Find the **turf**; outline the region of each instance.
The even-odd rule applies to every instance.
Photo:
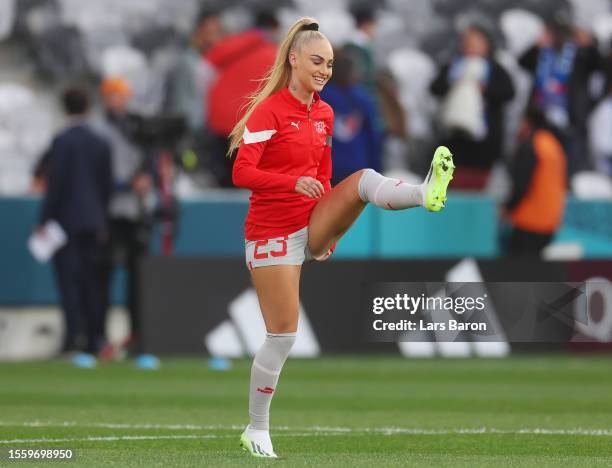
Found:
[[[99,365],[95,370],[76,369],[66,362],[0,364],[0,442],[1,466],[41,466],[45,463],[7,461],[7,448],[72,448],[77,458],[66,466],[265,466],[434,466],[438,467],[521,466],[612,466],[612,357],[518,357],[502,360],[406,360],[395,357],[347,357],[288,361],[273,404],[272,433],[276,452],[284,458],[277,461],[252,459],[238,448],[238,437],[246,420],[249,361],[235,361],[231,370],[225,372],[209,370],[204,359],[167,359],[159,371],[136,370],[130,362]]]

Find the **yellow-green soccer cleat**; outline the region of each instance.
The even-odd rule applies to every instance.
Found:
[[[450,150],[444,146],[439,146],[435,151],[427,177],[425,181],[426,185],[425,194],[425,201],[424,206],[428,211],[435,212],[441,211],[444,207],[447,199],[447,189],[450,182],[453,178],[454,167],[455,168]]]
[[[249,452],[253,457],[266,458],[278,458],[274,452],[267,431],[251,431],[247,428],[242,434],[240,438],[240,445],[242,449]],[[265,432],[261,438],[256,435],[260,432]]]

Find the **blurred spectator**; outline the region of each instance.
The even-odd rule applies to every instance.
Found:
[[[407,129],[407,118],[406,111],[402,105],[397,82],[389,70],[381,70],[377,75],[377,93],[376,95],[378,107],[381,116],[377,117],[380,126],[384,127],[385,134],[389,137],[394,137],[405,141],[409,137]]]
[[[141,352],[139,337],[141,318],[139,299],[139,263],[149,250],[151,221],[153,208],[150,198],[152,194],[152,180],[143,149],[136,143],[133,129],[134,119],[127,111],[129,101],[131,97],[131,87],[125,79],[118,77],[112,77],[104,80],[101,86],[101,91],[105,113],[104,117],[96,124],[96,129],[110,142],[113,165],[113,191],[110,206],[110,245],[103,282],[106,292],[106,310],[109,304],[110,286],[113,270],[120,264],[124,265],[126,272],[126,303],[130,318],[131,334],[127,342],[122,345],[134,353]],[[102,358],[110,358],[113,350],[107,345],[102,353]]]
[[[374,132],[382,130],[388,138],[387,142],[394,150],[387,151],[387,163],[392,166],[398,163],[403,167],[407,165],[405,160],[406,120],[406,113],[400,102],[397,84],[389,71],[378,69],[374,56],[374,39],[378,22],[375,8],[364,3],[352,7],[351,12],[355,25],[355,31],[345,44],[343,49],[354,64],[355,84],[360,86],[369,96],[369,100],[374,100],[374,106],[371,110],[373,117],[370,123]],[[393,157],[393,153],[397,153],[398,148],[401,161],[391,161],[388,157]],[[374,155],[372,162],[378,159],[379,155]],[[386,152],[381,147],[380,152]],[[382,161],[377,163],[382,167]]]
[[[451,148],[457,166],[452,187],[481,190],[486,185],[490,170],[495,161],[502,156],[504,120],[504,105],[514,98],[514,87],[510,76],[500,64],[493,58],[494,52],[493,42],[490,33],[484,28],[478,25],[471,25],[461,33],[461,50],[449,64],[444,65],[430,87],[433,94],[444,98],[441,118],[445,133],[441,143]]]
[[[66,128],[57,135],[43,158],[47,173],[48,189],[43,201],[37,231],[45,230],[44,224],[51,220],[58,222],[67,235],[67,243],[54,256],[55,276],[61,299],[66,328],[62,350],[65,352],[84,348],[79,344],[79,336],[84,330],[87,341],[84,350],[90,353],[96,353],[104,342],[103,299],[104,294],[101,281],[101,259],[108,236],[108,207],[112,186],[111,155],[108,143],[91,130],[85,119],[89,106],[88,96],[83,89],[74,87],[65,91],[63,95],[63,106],[70,120]]]
[[[216,68],[217,76],[209,91],[208,127],[214,135],[212,153],[211,170],[220,187],[233,187],[231,176],[232,159],[226,157],[228,146],[227,138],[237,121],[242,117],[249,96],[257,90],[260,85],[260,81],[273,65],[276,54],[276,39],[279,23],[274,13],[267,11],[260,11],[256,15],[254,28],[241,33],[226,37],[206,52],[204,56]]]
[[[378,124],[379,119],[375,102],[366,89],[356,84],[357,80],[354,63],[351,57],[344,50],[337,50],[334,55],[334,65],[332,77],[321,93],[322,98],[334,108],[333,154],[334,159],[332,181],[333,186],[359,169],[370,168],[380,172],[382,168],[382,153],[383,133]]]
[[[606,57],[603,63],[603,68],[605,80],[604,89],[604,93],[608,95],[612,89],[612,40],[611,38],[608,48],[608,52]]]
[[[601,69],[601,59],[592,37],[589,33],[581,29],[573,28],[568,14],[560,10],[546,26],[543,34],[537,43],[525,52],[520,59],[520,65],[530,72],[534,78],[531,104],[542,109],[550,123],[555,127],[568,159],[568,176],[588,167],[587,120],[593,106],[593,100],[589,94],[589,81],[592,73]]]
[[[519,144],[511,169],[513,184],[512,194],[505,207],[508,218],[513,229],[510,239],[509,248],[511,254],[528,255],[538,255],[545,246],[549,244],[562,221],[566,195],[566,158],[560,142],[550,130],[544,114],[539,108],[530,107],[523,118],[518,136]]]
[[[379,78],[379,102],[386,124],[385,159],[384,163],[385,171],[399,169],[427,173],[430,165],[430,152],[432,133],[432,118],[435,107],[434,98],[429,91],[430,85],[439,70],[432,59],[424,53],[409,46],[394,50],[388,59],[389,73],[380,73]],[[392,114],[387,111],[394,108],[384,103],[392,101],[398,99],[399,109]]]
[[[200,14],[196,28],[192,35],[189,46],[181,55],[170,77],[168,93],[168,106],[170,112],[177,113],[185,116],[191,132],[201,131],[205,125],[205,118],[207,111],[208,90],[215,76],[215,71],[211,64],[202,55],[221,39],[222,33],[221,21],[217,12],[212,10],[204,10]]]
[[[607,94],[601,102],[597,106],[590,117],[588,126],[589,130],[590,149],[593,155],[596,170],[612,178],[612,82],[608,82]]]
[[[612,178],[612,40],[609,47],[608,54],[604,63],[605,83],[604,94],[589,119],[588,127],[589,135],[589,147],[594,160],[596,170]]]
[[[376,91],[376,69],[372,44],[376,27],[376,23],[375,10],[364,4],[351,10],[355,23],[356,29],[351,39],[345,44],[344,48],[354,61],[356,65],[357,79],[357,83],[363,86],[373,95]]]
[[[199,169],[204,170],[198,174],[205,177],[204,183],[210,183],[210,175],[205,171],[210,165],[210,149],[214,144],[214,138],[211,143],[211,135],[207,128],[208,102],[208,94],[211,86],[216,77],[216,71],[212,65],[203,55],[222,38],[223,30],[219,14],[216,10],[204,9],[200,14],[195,30],[192,34],[189,46],[182,54],[169,76],[166,101],[166,110],[172,115],[184,116],[189,131],[182,145],[187,149],[185,154],[191,154],[193,158],[191,170]]]

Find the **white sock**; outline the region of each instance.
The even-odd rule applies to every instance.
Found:
[[[358,187],[359,195],[362,201],[372,203],[381,208],[389,210],[398,210],[422,206],[424,203],[427,185],[423,183],[419,185],[412,185],[397,179],[388,178],[383,176],[372,169],[364,170],[360,179]]]
[[[251,370],[250,393],[249,401],[250,429],[269,431],[269,414],[270,406],[282,368],[296,339],[296,333],[272,334],[268,333],[265,341],[255,356]]]

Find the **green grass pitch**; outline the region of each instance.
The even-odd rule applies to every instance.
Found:
[[[397,357],[352,356],[304,360],[288,360],[272,408],[272,437],[281,460],[255,460],[239,449],[239,434],[246,421],[249,361],[235,361],[232,369],[224,372],[208,370],[205,359],[166,359],[159,371],[137,370],[130,362],[103,364],[92,370],[76,369],[66,362],[0,364],[0,466],[40,466],[44,463],[7,461],[8,448],[71,448],[77,458],[65,466],[169,467],[178,466],[398,466],[467,467],[496,466],[579,467],[612,466],[612,356],[527,356],[505,359],[408,360]]]

